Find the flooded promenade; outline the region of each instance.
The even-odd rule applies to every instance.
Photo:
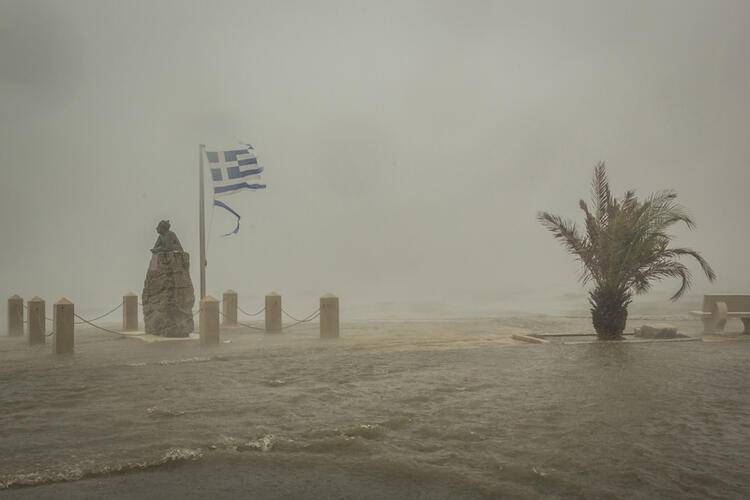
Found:
[[[147,342],[86,329],[78,330],[75,356],[53,357],[49,345],[30,348],[20,339],[0,337],[0,498],[58,498],[66,496],[150,497],[235,497],[240,493],[266,499],[311,495],[321,498],[390,498],[397,494],[410,498],[577,497],[618,498],[740,498],[750,496],[750,437],[747,383],[750,378],[750,342],[612,343],[531,345],[513,341],[511,334],[589,332],[588,317],[514,316],[499,318],[428,321],[352,321],[342,324],[342,339],[318,340],[316,323],[273,336],[240,328],[223,330],[220,346],[202,349],[197,341]],[[682,331],[697,336],[699,321],[677,321]]]

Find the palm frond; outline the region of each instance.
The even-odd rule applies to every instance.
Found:
[[[715,282],[717,276],[715,272],[703,256],[697,251],[687,248],[673,248],[671,249],[667,249],[663,252],[664,258],[670,258],[686,256],[693,257],[699,264],[710,283]]]
[[[692,274],[686,266],[678,261],[660,261],[637,272],[633,277],[632,285],[634,290],[639,294],[647,292],[651,287],[653,282],[666,278],[677,278],[681,280],[681,284],[679,288],[671,298],[671,300],[677,300],[689,289],[692,283]]]
[[[602,226],[606,225],[610,210],[610,204],[612,199],[607,176],[605,162],[599,162],[595,167],[592,185],[592,195],[598,221]]]
[[[552,235],[557,239],[582,263],[583,267],[581,275],[579,279],[584,283],[591,279],[593,273],[596,267],[592,264],[590,246],[588,240],[580,234],[574,222],[546,212],[540,212],[537,217],[541,224],[554,234]]]
[[[555,238],[559,240],[573,253],[577,255],[583,251],[585,244],[583,239],[579,233],[574,222],[546,212],[540,212],[537,218],[548,230],[552,232]]]
[[[590,211],[585,201],[583,200],[579,200],[579,206],[585,215],[585,219],[586,235],[588,239],[592,246],[596,246],[599,239],[599,234],[601,229],[596,218],[594,216]]]

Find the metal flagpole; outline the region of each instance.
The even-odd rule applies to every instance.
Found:
[[[204,168],[204,159],[205,145],[199,144],[199,151],[199,222],[200,226],[199,230],[200,246],[200,299],[206,298],[206,266],[205,217]]]

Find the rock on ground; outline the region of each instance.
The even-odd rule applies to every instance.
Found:
[[[634,336],[638,338],[651,339],[667,339],[683,337],[683,335],[679,334],[677,328],[672,325],[664,324],[658,325],[645,325],[635,329]]]

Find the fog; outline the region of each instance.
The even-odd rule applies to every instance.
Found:
[[[539,209],[578,217],[577,199],[587,198],[593,165],[603,159],[617,194],[634,187],[643,195],[662,188],[675,188],[699,225],[695,232],[679,232],[677,243],[703,251],[720,276],[713,286],[696,273],[695,293],[750,290],[747,256],[750,234],[745,230],[750,178],[748,129],[750,74],[750,4],[744,1],[542,2],[365,2],[1,1],[0,6],[0,295],[63,297],[96,309],[115,304],[123,292],[141,290],[158,220],[167,218],[192,258],[194,284],[198,277],[198,143],[214,149],[247,140],[257,148],[268,190],[238,194],[227,200],[243,217],[239,235],[223,238],[235,222],[224,210],[209,211],[208,291],[215,295],[230,287],[252,297],[273,290],[311,301],[324,292],[336,292],[344,305],[390,302],[501,303],[516,298],[554,297],[579,290],[577,264],[534,219]],[[659,289],[674,291],[673,281]]]

